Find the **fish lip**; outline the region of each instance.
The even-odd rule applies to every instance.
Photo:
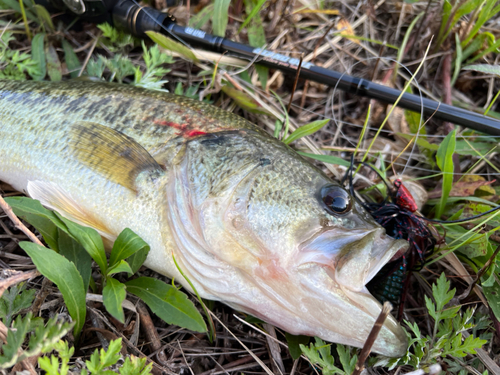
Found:
[[[335,242],[335,233],[340,233],[334,230],[328,235],[324,231],[301,244],[302,253],[306,254],[298,268],[304,271],[309,268],[309,275],[322,269],[329,277],[339,292],[345,299],[343,303],[347,304],[352,314],[359,315],[360,324],[365,326],[364,330],[369,331],[381,312],[383,306],[367,290],[366,285],[396,254],[406,251],[409,245],[406,240],[396,240],[388,236],[383,228],[376,228],[355,230],[351,241],[342,241],[348,239],[349,231],[341,231],[340,247],[345,247],[331,252],[328,257],[321,258],[316,252],[324,249],[328,239]],[[399,357],[405,354],[407,349],[407,337],[402,328],[390,314],[383,324],[382,329],[373,347],[373,351],[391,357]],[[318,283],[313,289],[309,289],[309,293],[318,294],[323,287],[318,288]],[[362,346],[363,342],[358,342],[355,346]],[[339,242],[332,247],[339,246]],[[308,250],[314,254],[307,254]]]
[[[384,234],[378,238],[380,240],[384,242],[393,242],[391,246],[386,250],[383,255],[380,259],[376,266],[371,268],[371,272],[367,276],[365,285],[374,278],[379,271],[388,263],[392,261],[401,257],[408,251],[409,245],[408,241],[400,239],[394,239],[386,234],[384,229]],[[379,245],[377,240],[375,240],[372,245],[372,254]]]

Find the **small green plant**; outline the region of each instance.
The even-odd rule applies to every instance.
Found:
[[[35,294],[35,290],[26,290],[26,283],[20,283],[19,285],[11,287],[10,289],[4,292],[0,300],[0,317],[5,326],[9,327],[14,317],[18,315],[22,310],[30,307],[33,301]]]
[[[131,35],[117,29],[107,23],[104,23],[97,26],[102,32],[102,36],[101,36],[99,41],[108,48],[111,52],[123,51],[127,47],[131,48],[138,44],[138,40]]]
[[[458,358],[462,358],[469,354],[476,354],[476,350],[488,341],[471,335],[464,336],[463,332],[474,329],[473,319],[472,319],[475,309],[470,308],[464,313],[460,313],[460,306],[446,307],[456,293],[455,289],[450,290],[450,284],[443,272],[432,288],[434,303],[430,297],[425,296],[426,306],[429,314],[434,320],[433,331],[431,335],[423,335],[416,323],[405,322],[411,331],[407,333],[409,340],[409,347],[407,353],[401,358],[379,358],[374,366],[386,366],[393,370],[396,366],[409,365],[416,369],[424,369],[433,364],[440,363],[447,357],[456,364]]]
[[[59,340],[71,330],[73,323],[64,322],[56,317],[50,319],[45,326],[42,318],[33,318],[31,312],[24,317],[18,316],[14,321],[11,328],[9,328],[5,343],[1,347],[2,352],[0,355],[0,368],[6,369],[27,358],[51,351]],[[21,352],[20,349],[29,335],[29,340],[26,349]]]
[[[0,40],[0,79],[22,80],[26,80],[26,73],[33,76],[40,74],[39,64],[33,60],[31,55],[25,52],[21,53],[17,50],[9,49],[9,42],[14,41],[15,39],[12,33],[8,31],[2,33]]]
[[[108,312],[120,322],[124,322],[124,314],[122,304],[126,297],[126,290],[140,298],[161,318],[168,323],[178,325],[199,332],[205,332],[207,329],[202,317],[191,301],[174,286],[149,277],[140,277],[123,283],[116,278],[117,274],[126,272],[130,276],[137,272],[145,260],[149,251],[149,246],[130,229],[123,230],[116,239],[108,261],[101,237],[96,230],[74,223],[55,212],[45,209],[38,201],[23,197],[12,197],[6,199],[16,214],[37,228],[51,249],[29,242],[21,242],[20,246],[24,249],[42,274],[57,285],[61,292],[69,312],[75,323],[74,334],[77,339],[85,322],[86,310],[86,294],[91,282],[91,271],[92,259],[96,262],[102,275],[102,292],[104,305]]]
[[[171,55],[162,52],[157,45],[147,48],[144,42],[142,42],[143,52],[143,58],[147,69],[143,72],[140,66],[136,66],[132,60],[126,56],[120,54],[116,54],[110,59],[100,55],[94,60],[90,60],[87,66],[86,72],[90,77],[102,78],[106,69],[110,72],[109,81],[115,81],[122,83],[126,77],[133,76],[134,78],[133,85],[150,89],[161,90],[163,85],[169,81],[161,79],[171,70],[163,67],[164,64],[170,64],[174,61]]]
[[[309,359],[312,364],[320,366],[324,375],[332,375],[336,374],[343,375],[349,375],[353,373],[358,357],[356,353],[350,353],[353,349],[343,345],[339,344],[336,345],[336,349],[342,368],[335,366],[335,359],[331,353],[331,345],[316,337],[315,338],[315,343],[310,343],[309,347],[302,344],[299,344],[303,354]]]
[[[117,371],[107,370],[105,369],[115,366],[121,375],[146,375],[151,373],[152,363],[146,364],[147,358],[138,358],[134,356],[127,357],[122,365],[118,367],[118,362],[121,358],[120,351],[122,346],[121,339],[111,340],[107,351],[103,349],[94,351],[89,360],[86,361],[86,368],[82,369],[81,374],[84,375],[88,374],[95,375],[107,375],[116,374]],[[54,349],[58,355],[51,355],[51,357],[43,357],[39,358],[38,362],[41,368],[49,375],[67,375],[70,369],[68,364],[70,359],[74,353],[74,348],[68,346],[67,342],[61,340],[55,344]]]

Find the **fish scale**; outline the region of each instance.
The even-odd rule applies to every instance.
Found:
[[[288,147],[245,119],[202,102],[166,93],[123,85],[94,82],[70,81],[60,83],[0,81],[0,179],[78,223],[95,228],[105,238],[112,242],[123,229],[129,227],[152,247],[144,265],[192,289],[173,263],[173,255],[202,298],[219,300],[239,310],[252,314],[293,334],[315,335],[329,341],[362,347],[381,309],[381,304],[366,290],[366,285],[393,256],[407,247],[406,240],[393,240],[343,188]],[[392,316],[384,324],[372,349],[387,356],[400,356],[406,352],[406,334]],[[325,188],[341,194],[348,209],[339,213],[322,195]]]

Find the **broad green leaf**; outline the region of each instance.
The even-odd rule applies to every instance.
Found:
[[[147,257],[148,253],[146,251],[140,250],[142,251],[137,252],[130,257],[126,259],[126,261],[129,265],[133,275],[134,274],[140,269],[140,268],[144,263]]]
[[[496,319],[500,321],[500,285],[497,281],[491,286],[484,286],[483,284],[483,291],[490,307],[494,314],[496,318]]]
[[[70,261],[74,263],[80,274],[84,285],[84,290],[87,292],[92,272],[92,259],[83,246],[79,243],[63,230],[58,229],[58,242],[59,254],[63,256]]]
[[[310,336],[298,335],[293,335],[286,332],[285,335],[289,350],[291,355],[294,360],[298,359],[301,356],[302,352],[300,347],[301,343],[303,345],[308,345],[310,340]]]
[[[465,66],[461,69],[466,70],[470,70],[488,74],[492,74],[500,76],[500,66],[496,65],[484,64],[470,64],[472,65]]]
[[[188,299],[186,295],[178,290],[174,287],[154,278],[144,277],[140,277],[126,283],[127,291],[142,299],[151,309],[157,315],[163,320],[169,324],[173,324],[199,332],[207,332],[207,327],[202,317],[192,302]]]
[[[45,7],[39,4],[35,4],[34,7],[38,17],[46,31],[51,31],[51,32],[55,30],[54,25],[52,21],[52,19],[49,13]]]
[[[101,238],[97,231],[88,227],[84,227],[65,218],[56,212],[55,213],[68,229],[68,232],[80,243],[99,266],[103,275],[107,275],[107,259],[103,243]]]
[[[122,304],[126,297],[125,285],[114,278],[108,277],[106,280],[106,284],[103,290],[103,302],[106,309],[111,315],[124,324],[124,314]]]
[[[32,44],[32,60],[36,62],[38,66],[38,73],[31,76],[35,81],[39,81],[44,79],[46,75],[46,60],[44,46],[45,33],[38,33],[33,37]]]
[[[66,65],[72,79],[73,78],[77,78],[79,74],[79,72],[81,68],[81,64],[73,48],[69,42],[65,39],[62,40],[62,45],[64,52]]]
[[[73,320],[75,321],[74,334],[77,339],[85,322],[86,310],[86,291],[84,287],[82,278],[75,265],[64,257],[54,251],[30,242],[19,242],[20,247],[27,252],[40,273],[56,284],[63,296],[64,301]]]
[[[50,42],[45,45],[45,53],[47,61],[47,71],[51,81],[57,82],[62,80],[62,69],[60,61],[56,51],[54,47]]]
[[[301,138],[312,134],[318,131],[326,125],[330,121],[328,118],[323,120],[318,120],[302,126],[295,130],[290,136],[283,140],[284,144],[289,144],[294,141]]]
[[[299,154],[303,156],[317,160],[322,162],[327,163],[345,166],[348,167],[350,166],[350,162],[339,157],[328,155],[315,154],[302,152],[296,152]]]
[[[227,85],[226,85],[221,88],[223,92],[234,100],[238,106],[250,112],[260,114],[269,114],[269,112],[263,108],[262,108],[260,104],[247,94],[237,89]]]
[[[470,259],[486,255],[489,241],[489,237],[487,233],[481,234],[476,233],[468,231],[466,229],[459,226],[454,226],[446,229],[446,237],[449,239],[455,239],[460,238],[461,245],[456,249],[459,253],[463,254]]]
[[[486,38],[486,34],[485,36],[484,33],[479,35],[464,49],[463,48],[461,59],[462,62],[466,61],[470,56],[474,55],[475,57],[470,60],[471,62],[475,60],[477,55],[476,52],[483,48],[484,43]]]
[[[168,50],[179,53],[186,58],[195,62],[199,61],[194,54],[190,47],[184,45],[162,34],[152,31],[146,31],[146,34],[156,43],[162,47]]]
[[[212,17],[213,16],[214,4],[209,4],[196,14],[189,19],[189,26],[195,29],[199,29],[203,27]]]
[[[108,268],[108,271],[107,275],[110,276],[117,273],[126,272],[130,275],[134,274],[133,273],[132,270],[130,266],[125,260],[121,260],[112,267]]]
[[[126,227],[119,235],[114,244],[110,255],[109,266],[112,267],[116,265],[120,261],[128,258],[134,254],[140,251],[148,253],[150,249],[149,245],[130,229]]]
[[[456,139],[455,141],[456,130],[449,133],[439,146],[436,157],[437,165],[443,173],[442,192],[440,203],[437,207],[436,214],[436,218],[439,219],[442,214],[447,201],[447,199],[452,188],[454,168],[453,157],[455,151]]]
[[[67,231],[65,224],[51,211],[43,207],[39,201],[24,197],[8,197],[4,199],[11,207],[16,215],[34,226],[42,235],[49,247],[57,251],[58,251],[58,234],[57,227]]]
[[[228,19],[229,6],[232,0],[214,0],[214,6],[212,22],[213,34],[217,36],[225,37],[225,32],[227,27]]]
[[[439,145],[430,143],[425,139],[424,139],[420,137],[416,140],[417,145],[426,149],[437,151],[439,147]],[[401,133],[396,133],[397,135],[402,137],[408,140],[412,140],[414,137],[413,135]]]

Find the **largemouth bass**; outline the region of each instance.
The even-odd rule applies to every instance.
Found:
[[[151,247],[146,266],[190,288],[175,266],[172,254],[203,298],[221,301],[239,310],[252,314],[293,334],[315,335],[332,342],[362,347],[382,308],[364,286],[390,259],[407,248],[407,242],[387,237],[385,232],[344,189],[285,145],[243,118],[204,103],[178,96],[124,85],[75,81],[61,83],[0,81],[0,179],[78,223],[95,228],[106,239],[113,241],[126,226],[140,235]],[[394,318],[388,317],[373,347],[374,351],[389,356],[403,356],[407,346],[406,335]]]

